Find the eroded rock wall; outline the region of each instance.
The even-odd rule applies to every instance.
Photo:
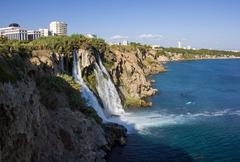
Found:
[[[59,58],[53,53],[49,51],[35,51],[30,58],[19,58],[11,62],[15,62],[21,59],[24,66],[20,68],[14,67],[15,65],[6,64],[5,68],[13,69],[18,71],[19,78],[4,78],[5,80],[0,82],[0,161],[5,162],[18,162],[22,161],[27,162],[51,162],[55,161],[60,162],[84,162],[105,161],[106,155],[115,144],[121,144],[126,135],[126,129],[118,125],[108,124],[106,126],[96,119],[96,114],[88,107],[82,101],[78,101],[80,94],[79,90],[74,90],[69,83],[57,76],[56,73],[58,70]],[[0,57],[0,63],[7,62],[4,57]],[[13,55],[11,59],[16,59]]]
[[[113,65],[109,70],[113,80],[116,86],[117,86],[125,101],[126,106],[130,105],[131,106],[148,106],[152,104],[144,101],[144,98],[154,95],[156,92],[156,90],[152,88],[151,82],[147,78],[149,75],[161,72],[165,70],[162,64],[156,60],[154,51],[149,50],[151,51],[137,49],[127,50],[122,49],[123,47],[115,49],[111,49],[111,54]]]

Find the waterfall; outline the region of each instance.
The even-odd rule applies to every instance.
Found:
[[[88,87],[84,81],[82,77],[82,75],[79,62],[78,55],[77,51],[75,50],[74,49],[73,58],[73,77],[76,82],[80,84],[81,88],[80,89],[82,95],[88,102],[89,106],[93,107],[97,113],[99,117],[101,117],[103,121],[104,122],[108,121],[107,120],[103,111],[103,109],[100,105],[96,97],[93,93]]]
[[[121,103],[121,100],[115,87],[111,80],[110,76],[105,67],[104,67],[100,58],[98,58],[98,63],[99,64],[95,63],[95,67],[96,67],[95,71],[97,82],[97,86],[96,88],[99,96],[102,102],[104,107],[101,106],[93,92],[90,90],[84,81],[82,77],[82,75],[80,67],[80,63],[78,57],[77,51],[75,49],[73,56],[73,74],[74,80],[80,84],[81,86],[80,90],[83,97],[87,100],[89,105],[95,109],[98,115],[98,116],[102,118],[103,122],[110,122],[117,123],[121,125],[123,125],[128,129],[128,133],[132,131],[134,127],[133,123],[129,121],[129,113],[125,113]]]
[[[115,87],[115,86],[112,81],[109,74],[106,69],[103,65],[101,60],[99,57],[98,60],[99,66],[96,62],[95,64],[96,68],[95,72],[97,80],[97,86],[96,88],[101,99],[103,103],[105,110],[105,114],[109,115],[110,116],[114,115],[115,116],[120,116],[124,114],[124,110],[121,103],[121,100]]]

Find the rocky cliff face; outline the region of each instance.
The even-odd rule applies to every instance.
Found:
[[[108,62],[112,62],[113,64],[109,69],[110,73],[115,84],[118,88],[124,99],[126,106],[148,106],[152,104],[144,101],[144,98],[154,95],[156,92],[156,90],[152,88],[151,83],[147,78],[147,76],[153,74],[158,73],[164,71],[164,68],[161,63],[157,62],[155,59],[155,55],[154,51],[142,49],[135,48],[127,51],[124,47],[115,48],[111,49],[110,53],[106,54],[108,58]]]
[[[1,143],[1,157],[2,161],[57,161],[88,161],[103,160],[106,153],[99,148],[107,146],[107,142],[105,138],[104,132],[100,125],[86,117],[83,113],[71,110],[64,96],[60,95],[54,98],[57,99],[59,104],[55,110],[50,110],[43,105],[40,101],[40,96],[35,83],[31,80],[27,80],[24,82],[19,82],[14,85],[8,83],[1,85],[1,90],[2,94],[0,95],[1,105]]]
[[[24,58],[14,54],[6,56],[1,55],[0,60],[1,77],[0,88],[0,161],[7,162],[16,162],[20,161],[29,162],[44,162],[62,161],[66,162],[79,161],[87,162],[98,161],[105,161],[105,156],[112,146],[116,144],[123,144],[125,141],[126,129],[120,126],[113,124],[103,125],[94,111],[86,105],[84,100],[81,98],[78,85],[73,82],[70,77],[56,75],[59,63],[59,57],[55,54],[49,51],[34,51],[31,57]],[[15,63],[21,63],[18,67]],[[85,61],[85,65],[89,64]]]
[[[94,67],[95,62],[97,61],[96,56],[100,56],[103,61],[105,66],[108,70],[116,87],[118,90],[125,106],[149,106],[152,104],[145,102],[144,98],[154,95],[157,90],[152,88],[151,83],[147,78],[149,75],[161,72],[165,70],[162,64],[156,59],[156,55],[154,50],[147,50],[142,48],[137,48],[125,49],[128,47],[120,46],[116,48],[111,48],[103,53],[101,53],[96,49],[89,47],[79,50],[79,56],[81,59],[81,65],[84,72],[84,76],[86,76],[86,82],[88,82],[90,88],[97,94],[96,90],[94,90],[94,77],[91,75]],[[91,80],[88,76],[91,76]]]
[[[125,128],[116,124],[102,124],[101,119],[97,116],[95,111],[87,106],[85,101],[81,96],[79,92],[80,86],[74,82],[69,75],[58,75],[61,70],[60,63],[60,55],[48,50],[37,50],[28,55],[23,55],[12,53],[0,55],[0,160],[5,162],[26,161],[38,162],[43,161],[49,162],[56,161],[82,161],[86,162],[97,161],[104,161],[107,154],[113,146],[125,143],[126,132]],[[144,98],[155,94],[156,90],[152,88],[147,76],[164,70],[163,66],[156,60],[156,56],[154,51],[139,48],[127,49],[125,47],[111,48],[103,52],[89,45],[84,45],[78,51],[84,78],[91,89],[98,95],[96,91],[96,78],[94,75],[94,64],[98,61],[98,57],[102,58],[103,62],[107,69],[126,106],[148,106],[151,104],[145,102]],[[71,73],[71,68],[72,56],[70,55],[64,60],[68,63],[65,73]]]

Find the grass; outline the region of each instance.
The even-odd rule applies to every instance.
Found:
[[[96,77],[94,72],[93,70],[90,74],[89,72],[89,75],[84,75],[84,79],[86,82],[89,88],[96,93],[97,91],[96,87],[97,83]]]
[[[72,110],[76,110],[80,111],[88,117],[93,118],[96,122],[100,124],[102,121],[100,117],[97,114],[95,110],[87,105],[87,101],[81,96],[80,91],[80,85],[73,80],[71,76],[65,74],[63,75],[53,76],[49,76],[41,77],[37,79],[37,86],[40,92],[41,100],[46,107],[49,107],[48,102],[44,102],[49,100],[46,98],[50,95],[48,94],[54,94],[55,91],[59,94],[64,94],[67,96],[69,104]]]
[[[21,80],[22,76],[25,72],[26,68],[26,62],[25,55],[15,54],[8,53],[6,54],[1,54],[0,57],[0,82],[10,82],[14,83],[18,80]]]
[[[124,101],[124,106],[126,107],[130,107],[137,106],[135,107],[141,106],[141,99],[137,98],[130,97],[126,97]]]
[[[158,50],[157,49],[156,54],[157,57],[162,56],[167,56],[167,55],[164,50]]]
[[[103,63],[106,69],[109,70],[113,68],[114,64],[114,63],[105,59],[104,58],[104,62]]]
[[[151,64],[155,63],[155,61],[148,57],[147,56],[145,60],[147,64],[147,65],[151,65]]]

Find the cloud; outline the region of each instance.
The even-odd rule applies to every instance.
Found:
[[[110,38],[114,40],[119,39],[128,39],[128,36],[119,35],[115,35]]]
[[[139,35],[139,38],[144,39],[156,39],[154,40],[162,38],[162,35],[156,34],[143,34]]]

